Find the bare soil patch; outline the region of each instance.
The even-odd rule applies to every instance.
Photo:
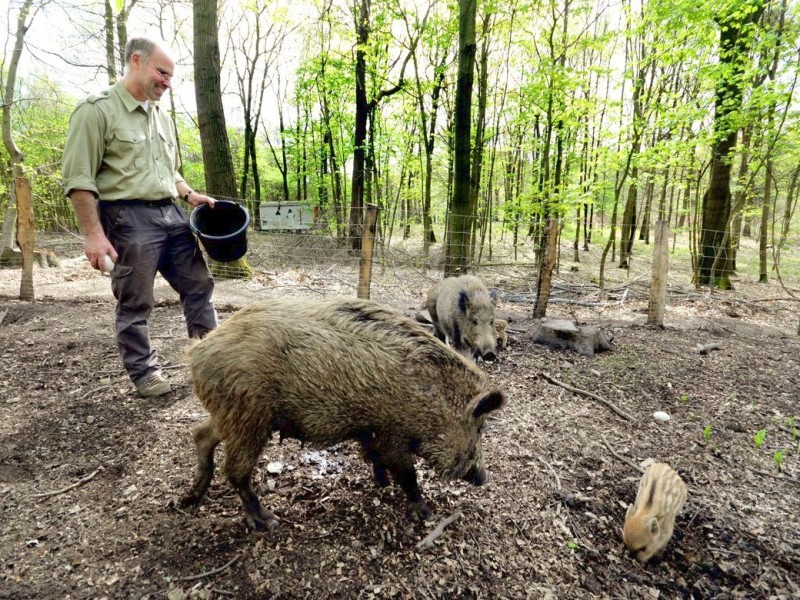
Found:
[[[379,488],[351,445],[313,452],[292,441],[270,442],[257,471],[255,486],[264,503],[284,519],[280,528],[266,535],[246,530],[238,500],[219,472],[197,518],[179,512],[174,501],[190,487],[195,458],[188,430],[204,416],[181,365],[186,333],[176,297],[161,284],[151,330],[175,391],[160,400],[140,400],[122,371],[112,335],[113,304],[106,280],[77,261],[38,273],[41,300],[25,304],[14,299],[13,281],[0,282],[0,350],[2,361],[0,443],[0,598],[27,598],[797,598],[800,556],[798,440],[791,421],[800,425],[800,353],[796,318],[766,302],[755,302],[744,284],[734,293],[713,297],[687,290],[672,290],[666,329],[644,327],[645,294],[632,281],[600,307],[554,302],[548,314],[594,324],[614,336],[613,350],[589,358],[536,346],[528,340],[530,308],[511,277],[495,277],[504,294],[499,313],[511,319],[510,347],[486,371],[508,393],[509,405],[490,425],[483,441],[490,480],[481,488],[438,481],[420,464],[421,487],[436,515],[431,523],[409,522],[400,490]],[[643,567],[626,556],[620,533],[626,506],[635,496],[639,473],[631,467],[650,459],[670,463],[688,483],[689,498],[664,557]],[[254,282],[220,282],[216,297],[221,320],[252,299],[280,295],[355,295],[340,275],[300,268],[258,273]],[[409,312],[421,305],[426,279],[396,272],[374,288],[373,298]],[[547,382],[542,373],[602,397],[633,417],[628,422],[602,404]],[[438,522],[460,510],[461,514],[428,549],[416,547]],[[713,342],[721,348],[701,356],[694,346]],[[666,411],[673,418],[664,424],[652,418],[654,411]],[[766,427],[764,444],[756,449],[753,435]],[[268,462],[282,462],[280,474],[267,473]],[[776,468],[775,452],[782,451],[782,472]],[[565,277],[558,282],[565,290],[576,284]],[[777,290],[758,288],[761,299]]]

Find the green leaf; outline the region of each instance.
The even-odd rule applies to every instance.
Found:
[[[755,446],[757,449],[761,447],[764,441],[766,434],[766,429],[761,429],[755,434],[754,439]]]

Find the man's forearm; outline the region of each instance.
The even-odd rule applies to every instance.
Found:
[[[97,208],[97,200],[92,192],[81,190],[73,190],[70,194],[70,199],[77,215],[82,230],[85,236],[89,237],[104,234],[99,220]]]

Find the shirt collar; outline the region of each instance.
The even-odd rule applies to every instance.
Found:
[[[120,81],[116,82],[112,88],[112,93],[118,94],[128,112],[132,112],[141,107],[141,103],[132,96],[124,86],[121,79]],[[159,106],[159,101],[150,101],[149,104],[153,109],[158,110]]]

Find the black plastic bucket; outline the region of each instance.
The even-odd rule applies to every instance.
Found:
[[[250,220],[250,215],[245,207],[235,202],[218,200],[213,209],[204,204],[194,208],[190,216],[189,223],[192,230],[199,238],[211,259],[220,262],[230,262],[240,259],[247,251],[247,230]]]

